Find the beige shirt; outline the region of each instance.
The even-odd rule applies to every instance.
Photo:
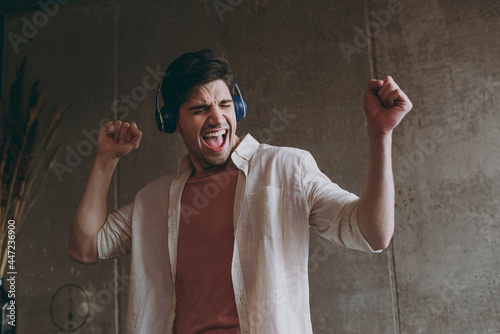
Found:
[[[239,170],[233,209],[233,220],[235,236],[231,273],[239,320],[242,334],[257,333],[307,334],[312,332],[310,316],[308,273],[309,225],[323,237],[346,247],[369,252],[373,251],[359,229],[357,218],[358,197],[340,188],[320,171],[311,155],[303,150],[260,144],[248,134],[230,157]],[[161,333],[172,333],[176,307],[175,284],[177,257],[177,241],[182,190],[194,167],[187,156],[180,160],[177,174],[160,178],[152,182],[138,192],[133,202],[110,214],[98,235],[98,254],[100,261],[131,253],[132,258],[129,293],[126,333],[156,334]]]

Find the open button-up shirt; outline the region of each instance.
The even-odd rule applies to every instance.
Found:
[[[233,219],[235,239],[231,270],[233,286],[242,334],[259,333],[305,334],[312,333],[309,304],[308,261],[310,225],[325,238],[346,247],[369,252],[374,252],[363,236],[357,222],[357,196],[342,189],[320,171],[311,155],[304,150],[260,144],[248,134],[233,152],[231,158],[239,170],[234,202]],[[183,187],[194,169],[189,156],[180,160],[177,174],[162,177],[150,183],[138,192],[133,202],[110,214],[98,234],[98,256],[100,261],[132,253],[126,333],[131,334],[149,334],[172,333],[176,307],[175,284],[177,257],[177,241]]]

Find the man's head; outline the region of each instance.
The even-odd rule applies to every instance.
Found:
[[[234,107],[233,94],[235,83],[235,75],[222,54],[209,50],[203,50],[198,52],[185,54],[174,61],[167,70],[167,74],[162,85],[162,95],[166,104],[174,111],[177,123],[176,131],[181,135],[197,172],[227,162],[231,153],[240,141],[235,135],[236,127],[236,117]]]

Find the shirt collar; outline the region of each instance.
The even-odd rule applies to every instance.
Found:
[[[194,167],[190,158],[189,154],[188,154],[178,160],[178,167],[177,174],[180,175],[184,173],[190,171],[191,173]]]
[[[235,165],[247,175],[248,168],[248,164],[252,157],[255,152],[260,144],[257,140],[256,140],[248,133],[242,140],[238,146],[232,154],[231,157]]]

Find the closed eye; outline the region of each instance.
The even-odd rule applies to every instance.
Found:
[[[199,114],[208,110],[210,108],[206,107],[208,108],[199,109],[194,111],[192,114],[195,115]]]
[[[220,105],[225,108],[230,107],[233,101],[232,99],[226,99],[221,101],[220,100]]]
[[[195,115],[202,113],[209,110],[212,106],[213,105],[204,104],[200,104],[202,105],[196,105],[189,108],[188,107],[188,111],[192,111],[192,114]],[[223,99],[218,103],[221,108],[229,108],[233,102],[233,100],[231,99]]]

